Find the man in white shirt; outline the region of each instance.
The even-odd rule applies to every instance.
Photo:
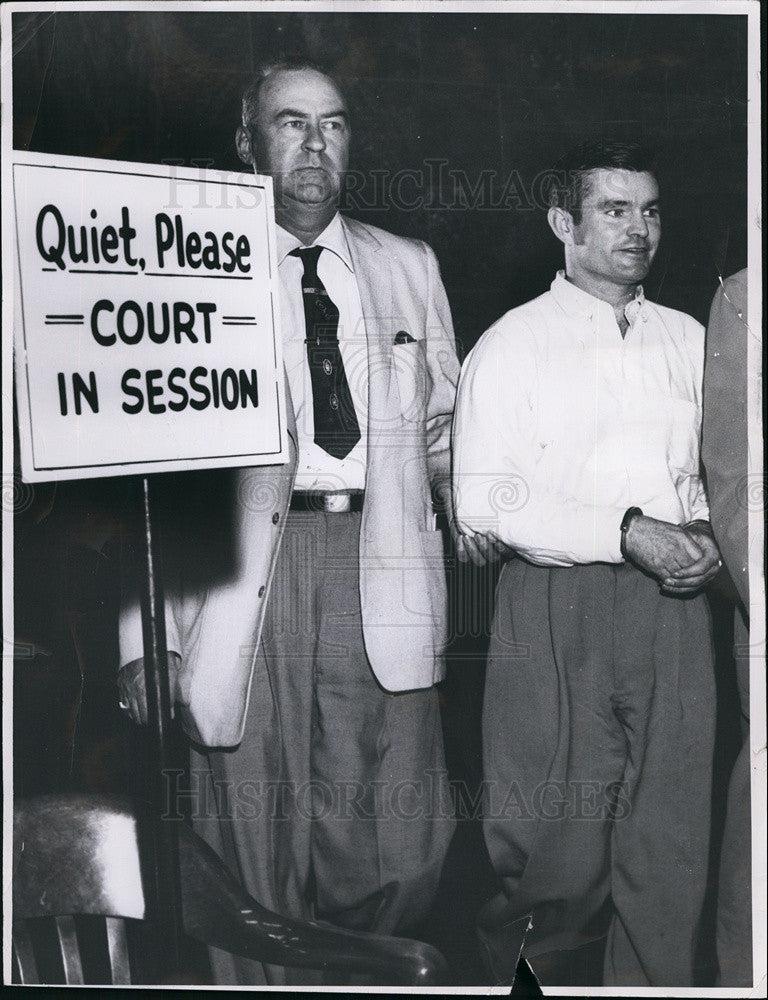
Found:
[[[192,754],[193,820],[259,902],[287,915],[320,918],[348,928],[394,933],[412,929],[432,904],[455,820],[448,800],[436,682],[443,677],[447,614],[442,538],[434,523],[432,495],[442,498],[452,522],[449,459],[450,428],[458,371],[450,313],[434,255],[426,243],[397,237],[337,214],[350,140],[349,109],[333,80],[306,63],[280,63],[267,67],[245,94],[237,144],[241,158],[274,180],[291,462],[287,466],[236,471],[232,492],[222,491],[222,512],[233,517],[234,560],[201,591],[183,580],[169,585],[167,632],[176,702],[190,736],[209,750]],[[145,719],[139,615],[136,603],[126,603],[121,622],[121,691],[134,719]],[[217,983],[304,982],[303,973],[267,968],[215,951],[212,960]],[[481,546],[458,540],[460,555],[481,558]],[[193,554],[206,563],[205,538],[195,538]]]
[[[511,547],[518,556],[504,566],[499,584],[488,661],[484,709],[485,829],[489,852],[505,889],[482,914],[481,931],[501,982],[515,972],[505,966],[504,928],[523,915],[533,914],[525,952],[531,960],[606,935],[605,985],[692,986],[697,928],[707,877],[715,697],[709,611],[701,590],[719,570],[719,554],[712,537],[698,462],[704,330],[692,317],[646,301],[642,287],[660,240],[659,192],[651,161],[635,144],[586,143],[566,157],[552,187],[548,223],[564,247],[565,265],[548,292],[503,316],[474,347],[462,371],[453,431],[456,516],[461,530]]]

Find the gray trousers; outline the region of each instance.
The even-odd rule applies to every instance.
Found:
[[[485,833],[491,859],[505,889],[481,915],[481,936],[504,978],[505,931],[516,917],[532,912],[533,926],[525,943],[528,956],[576,946],[608,933],[603,984],[626,986],[691,986],[699,917],[707,880],[715,698],[710,612],[704,596],[682,599],[661,596],[657,583],[629,565],[598,564],[568,568],[540,568],[517,559],[504,567],[498,586],[484,702]]]
[[[743,742],[729,781],[726,817],[721,849],[716,932],[716,944],[719,969],[717,986],[728,987],[752,986],[753,980],[752,955],[751,864],[751,812],[749,714],[749,633],[741,614],[736,611],[734,645],[737,682],[741,706]]]
[[[250,893],[264,905],[286,916],[323,919],[343,927],[387,933],[407,932],[427,913],[435,897],[443,862],[455,825],[448,795],[437,693],[435,688],[391,695],[378,686],[364,651],[358,584],[358,545],[361,514],[299,513],[288,514],[255,668],[243,740],[237,749],[192,755],[193,785],[200,797],[194,828],[217,850]],[[321,981],[305,971],[268,967],[212,949],[213,973],[218,984],[311,984]]]

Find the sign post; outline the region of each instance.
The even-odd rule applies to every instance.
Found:
[[[212,171],[15,152],[12,166],[17,264],[14,293],[15,359],[22,475],[28,482],[129,475],[141,482],[141,607],[148,719],[153,762],[150,792],[151,820],[143,835],[154,862],[146,912],[163,934],[169,974],[179,969],[182,920],[177,827],[161,817],[176,814],[167,801],[171,712],[160,552],[152,506],[150,473],[280,463],[288,460],[271,178]]]
[[[151,511],[150,477],[144,475],[141,480],[142,498],[142,514],[140,551],[140,582],[147,716],[153,771],[149,776],[151,845],[154,861],[152,872],[154,879],[154,918],[164,933],[166,972],[169,977],[181,969],[180,945],[183,928],[178,833],[175,821],[162,821],[163,815],[176,815],[174,804],[166,801],[171,786],[164,779],[173,766],[169,744],[171,711],[163,587],[158,544]]]

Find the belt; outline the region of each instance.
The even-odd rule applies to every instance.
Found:
[[[317,491],[294,491],[291,498],[289,510],[294,511],[336,513],[361,512],[363,508],[364,490],[350,490],[346,491],[325,492]]]

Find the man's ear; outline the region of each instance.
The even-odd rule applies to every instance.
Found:
[[[236,145],[239,157],[244,164],[254,165],[254,159],[251,137],[247,129],[241,125],[236,129]]]
[[[561,242],[566,245],[573,245],[575,241],[573,232],[574,226],[572,216],[564,209],[560,207],[551,207],[548,211],[547,217],[549,225],[554,233]]]

